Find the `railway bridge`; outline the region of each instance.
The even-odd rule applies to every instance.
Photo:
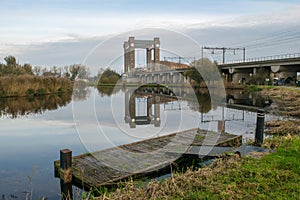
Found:
[[[256,77],[264,78],[266,82],[273,81],[279,81],[283,83],[291,83],[291,84],[295,82],[297,78],[297,72],[300,72],[300,53],[295,53],[293,54],[289,54],[270,56],[265,57],[253,58],[245,60],[234,61],[230,61],[224,64],[219,64],[220,69],[223,75],[228,82],[238,83],[245,84]]]

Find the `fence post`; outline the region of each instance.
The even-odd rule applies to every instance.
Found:
[[[257,114],[256,130],[255,135],[255,145],[257,146],[261,146],[263,142],[264,136],[264,128],[265,114],[263,109],[258,109]]]

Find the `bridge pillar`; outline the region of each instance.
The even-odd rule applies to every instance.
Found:
[[[183,83],[183,75],[181,74],[179,74],[179,78],[178,82],[181,83]]]
[[[130,114],[129,105],[130,101],[129,100],[132,93],[131,93],[130,89],[126,89],[125,94],[125,118],[124,116],[125,123],[127,123],[131,122],[131,118]]]
[[[144,83],[146,82],[146,79],[145,81],[146,77],[147,76],[143,75],[141,77],[141,82]]]
[[[176,83],[176,74],[173,74],[172,81],[172,83]]]
[[[158,37],[155,37],[154,40],[154,63],[159,63],[160,61],[160,41]]]
[[[272,74],[271,78],[274,80],[275,77],[279,79],[280,80],[284,81],[284,83],[288,83],[292,84],[296,81],[297,75],[297,71],[299,70],[300,72],[300,67],[296,65],[292,68],[288,66],[284,66],[276,65],[275,66],[271,66],[271,70]]]
[[[146,50],[147,55],[146,53],[147,57],[146,55],[147,62],[147,66],[148,65],[152,63],[152,50],[148,48]]]
[[[234,73],[231,74],[232,78],[232,82],[235,83],[241,84],[245,84],[250,81],[251,75],[252,77],[254,73],[258,73],[256,72],[256,68],[250,69],[252,68],[246,68],[244,69],[236,69],[235,68]]]
[[[123,46],[124,50],[124,72],[127,73],[128,71],[129,62],[128,55],[129,49],[129,45],[127,41],[125,41]]]
[[[157,74],[157,82],[160,83],[161,81],[161,79],[160,74]]]
[[[135,67],[135,49],[134,44],[135,38],[133,37],[129,37],[129,42],[128,40],[129,47],[129,51],[127,57],[128,55],[128,67],[130,68],[127,70],[131,72]]]
[[[159,96],[155,96],[154,99],[154,105],[155,103],[154,108],[154,125],[155,127],[159,127],[161,122],[160,115],[160,98]]]
[[[253,70],[253,75],[255,76],[257,73],[257,68],[254,67]]]
[[[165,78],[165,82],[168,83],[169,81],[169,73],[166,73],[164,74]]]

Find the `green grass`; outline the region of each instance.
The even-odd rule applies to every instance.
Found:
[[[263,90],[261,89],[263,88],[258,87],[260,86],[252,85],[245,85],[244,90],[247,92],[255,92]]]
[[[142,188],[138,187],[134,187],[134,182],[129,182],[123,188],[112,193],[106,193],[104,199],[116,199],[120,198],[125,199],[299,199],[300,193],[300,136],[286,136],[265,141],[267,146],[272,144],[278,148],[275,153],[265,155],[260,158],[253,158],[247,157],[241,159],[235,156],[219,159],[210,166],[202,168],[196,171],[189,170],[184,173],[176,173],[170,178],[162,182],[154,181],[150,182],[147,186]]]

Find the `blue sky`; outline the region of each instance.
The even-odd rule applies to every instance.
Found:
[[[55,65],[80,62],[83,58],[79,56],[84,52],[73,52],[79,54],[75,60],[76,56],[71,57],[58,55],[59,59],[52,63],[46,58],[46,54],[58,52],[62,45],[71,47],[66,51],[72,51],[72,44],[77,43],[76,48],[86,48],[86,52],[93,47],[91,40],[97,38],[101,39],[128,31],[144,28],[163,28],[181,32],[191,37],[200,43],[207,43],[215,45],[222,45],[234,43],[229,37],[233,29],[241,33],[235,43],[240,43],[250,41],[254,38],[266,37],[287,30],[296,31],[300,21],[300,1],[292,0],[283,1],[277,0],[180,0],[153,0],[149,1],[135,0],[14,0],[0,0],[0,56],[3,57],[9,54],[16,55],[21,62],[29,62],[35,65]],[[218,32],[225,36],[222,41],[212,40],[219,37]]]

